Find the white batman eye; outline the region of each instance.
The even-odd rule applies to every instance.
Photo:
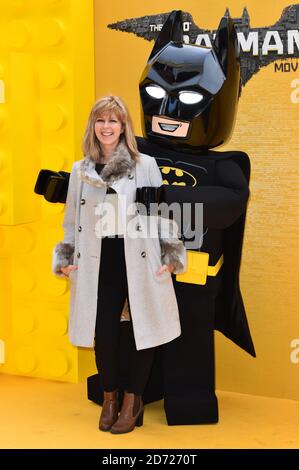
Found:
[[[203,100],[203,95],[197,92],[188,91],[184,91],[179,93],[179,99],[182,103],[187,104],[194,104],[198,103]]]
[[[157,99],[161,99],[166,95],[166,91],[161,87],[156,85],[150,85],[145,87],[147,93],[152,97]]]

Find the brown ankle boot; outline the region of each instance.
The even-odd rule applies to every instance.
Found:
[[[108,392],[104,392],[104,399],[99,424],[99,429],[103,431],[109,431],[113,424],[117,421],[118,415],[118,391]]]
[[[135,426],[142,426],[143,422],[143,415],[144,409],[142,400],[141,396],[136,395],[132,393],[125,392],[124,395],[122,407],[119,416],[117,420],[113,425],[110,430],[113,434],[127,433],[133,431]]]

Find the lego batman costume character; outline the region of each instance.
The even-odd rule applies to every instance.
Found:
[[[191,209],[189,224],[196,231],[196,211],[200,202],[203,209],[203,231],[195,246],[188,250],[188,270],[184,275],[172,276],[179,306],[182,335],[169,344],[157,348],[156,359],[144,398],[144,403],[163,398],[168,425],[213,423],[218,421],[218,405],[215,393],[214,348],[214,329],[218,330],[250,354],[255,354],[239,286],[239,273],[247,202],[249,194],[248,185],[250,173],[249,157],[243,152],[237,151],[218,152],[211,149],[223,144],[229,139],[233,127],[240,90],[240,72],[237,37],[231,18],[225,17],[221,20],[212,49],[183,43],[181,11],[175,11],[170,14],[155,43],[140,81],[140,93],[142,108],[142,124],[144,138],[137,138],[139,150],[157,159],[163,178],[163,190],[155,193],[140,190],[137,199],[145,204],[147,197],[152,202],[188,204]],[[65,174],[42,170],[34,190],[52,202],[64,202],[67,190],[67,179]],[[88,395],[94,402],[101,403],[98,375],[88,379]],[[126,351],[130,349],[130,338],[125,334],[127,324],[123,323],[123,346]],[[182,235],[188,248],[188,236],[183,230]]]
[[[250,354],[255,354],[239,286],[239,275],[250,171],[249,157],[242,151],[217,152],[210,149],[226,143],[232,131],[241,88],[237,37],[231,18],[225,17],[221,20],[212,49],[184,44],[181,11],[174,11],[170,15],[156,41],[140,81],[140,90],[144,139],[137,139],[140,151],[155,157],[163,175],[163,187],[162,200],[168,204],[177,203],[191,205],[192,210],[189,222],[196,229],[195,213],[197,203],[203,203],[203,233],[197,245],[188,251],[188,272],[173,279],[180,311],[182,334],[177,340],[163,347],[164,403],[168,424],[191,424],[218,422],[218,409],[214,378],[214,329],[217,329]]]

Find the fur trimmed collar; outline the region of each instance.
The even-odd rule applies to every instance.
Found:
[[[84,182],[97,187],[105,187],[110,186],[117,180],[124,176],[129,175],[135,170],[136,162],[131,157],[126,147],[123,143],[120,143],[116,149],[112,158],[105,166],[99,175],[95,169],[96,162],[91,157],[87,156],[82,160],[78,169],[78,177]]]

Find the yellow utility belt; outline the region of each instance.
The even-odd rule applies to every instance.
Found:
[[[209,265],[209,253],[202,252],[198,251],[188,250],[187,253],[187,270],[185,273],[176,275],[176,280],[179,282],[190,283],[194,284],[205,285],[207,281],[207,276],[211,276],[215,277],[218,273],[224,261],[224,257],[222,254],[221,256],[215,265]]]

